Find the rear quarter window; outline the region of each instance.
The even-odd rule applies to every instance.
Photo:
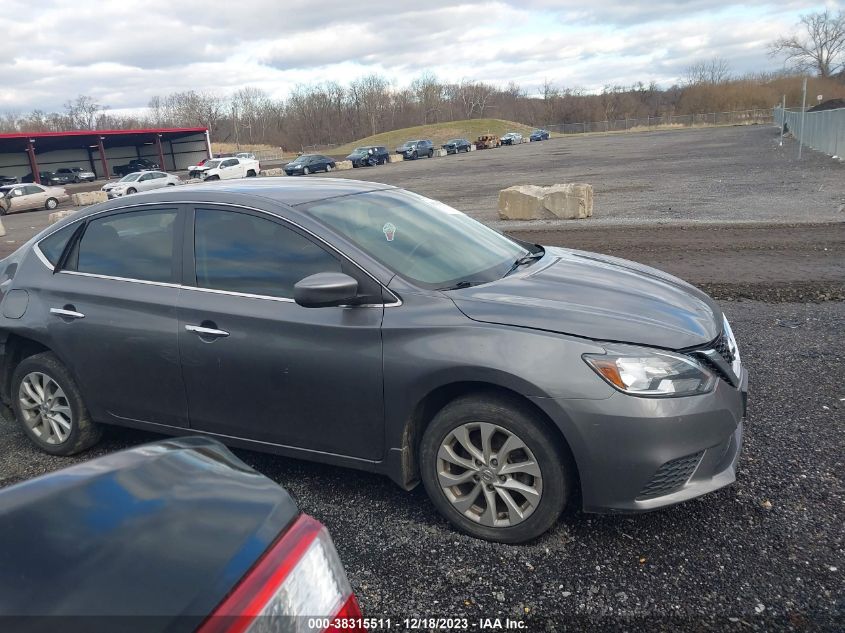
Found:
[[[79,227],[79,223],[73,223],[62,228],[43,239],[38,244],[38,248],[48,261],[54,266],[57,264],[64,250],[76,229]]]

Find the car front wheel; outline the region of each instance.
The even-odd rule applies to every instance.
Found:
[[[333,167],[331,164],[327,164],[326,166],[326,170],[325,170],[328,174],[328,172],[332,171]]]
[[[55,209],[58,205],[58,201],[54,198],[48,198],[45,204],[45,208],[49,210],[51,210]]]
[[[12,403],[15,414],[25,433],[39,448],[52,455],[70,455],[86,449],[95,444],[100,438],[100,428],[91,419],[76,385],[68,370],[51,351],[25,358],[16,368],[12,380]]]
[[[446,405],[435,417],[424,433],[420,448],[420,465],[423,483],[434,505],[455,526],[474,537],[506,543],[520,543],[539,537],[554,525],[565,506],[572,484],[568,460],[541,418],[526,405],[505,396],[472,395],[459,398]]]

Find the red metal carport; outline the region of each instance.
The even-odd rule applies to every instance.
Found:
[[[133,147],[137,158],[141,157],[144,146],[154,146],[161,168],[166,169],[165,154],[162,143],[168,144],[173,169],[182,169],[181,162],[192,162],[186,158],[180,162],[176,153],[196,155],[200,134],[204,139],[202,154],[211,157],[210,141],[207,128],[201,127],[186,128],[160,128],[125,130],[111,130],[17,133],[0,133],[0,158],[27,153],[28,166],[36,182],[40,182],[39,157],[52,152],[55,158],[51,164],[66,164],[87,162],[91,170],[97,173],[93,149],[97,152],[103,176],[107,178],[111,175],[108,153],[109,148],[119,148],[124,151]],[[182,152],[174,152],[174,146],[193,137],[193,148]],[[13,167],[21,168],[21,164],[10,159],[6,162]],[[123,156],[119,160],[127,160],[128,156]],[[4,170],[0,164],[0,174]]]

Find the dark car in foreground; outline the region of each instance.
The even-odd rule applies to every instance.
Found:
[[[69,184],[73,182],[73,177],[67,174],[60,174],[50,171],[39,171],[39,176],[40,184],[47,186],[59,186]],[[36,182],[32,173],[29,173],[21,178],[21,183],[32,183]]]
[[[405,160],[412,160],[423,157],[433,158],[434,150],[432,141],[423,139],[421,140],[408,141],[396,149],[396,153],[402,155]]]
[[[17,184],[18,182],[17,178],[12,176],[0,175],[0,186],[7,185]]]
[[[332,171],[336,165],[335,161],[329,157],[317,154],[304,154],[299,156],[293,161],[285,165],[283,169],[288,176],[305,175],[321,171],[326,172]]]
[[[385,146],[364,146],[357,148],[345,158],[352,162],[353,168],[368,166],[382,165],[389,162],[389,152]]]
[[[114,166],[112,170],[115,175],[124,176],[134,172],[149,170],[159,170],[160,166],[155,162],[149,159],[141,158],[129,160],[128,164]]]
[[[455,139],[451,139],[441,146],[446,150],[447,154],[456,154],[462,152],[467,152],[471,151],[471,144],[469,140],[460,138]]]
[[[41,232],[0,264],[0,392],[29,438],[48,454],[73,454],[96,443],[99,424],[116,424],[175,434],[206,433],[233,445],[383,473],[407,489],[423,482],[436,507],[459,528],[478,537],[507,542],[523,542],[548,530],[571,498],[590,512],[631,512],[658,509],[714,490],[735,481],[748,381],[731,328],[718,305],[702,291],[661,271],[610,256],[520,242],[496,232],[445,204],[387,185],[343,179],[264,178],[169,188],[91,206]]]
[[[5,631],[124,632],[188,632],[326,630],[325,626],[304,627],[310,621],[339,619],[353,625],[362,615],[328,532],[318,521],[301,513],[286,491],[236,458],[221,444],[209,438],[190,437],[161,441],[114,453],[0,490],[0,514],[3,518],[3,537],[0,541],[0,625]]]
[[[533,130],[529,138],[530,142],[535,142],[544,140],[548,140],[550,138],[550,134],[547,130],[543,129],[537,129]]]

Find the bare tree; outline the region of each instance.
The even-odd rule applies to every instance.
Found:
[[[845,10],[834,14],[828,9],[822,12],[804,15],[800,18],[799,33],[788,37],[781,37],[769,46],[769,55],[774,56],[782,56],[786,64],[801,72],[817,72],[820,77],[830,77],[845,71]]]
[[[96,128],[97,114],[102,108],[92,97],[84,95],[79,95],[76,99],[67,101],[64,105],[65,111],[71,127],[75,129],[92,130]]]
[[[723,83],[731,79],[730,65],[728,61],[720,57],[716,57],[709,61],[702,60],[694,63],[687,67],[685,73],[687,85],[697,85],[706,84],[715,85]]]

